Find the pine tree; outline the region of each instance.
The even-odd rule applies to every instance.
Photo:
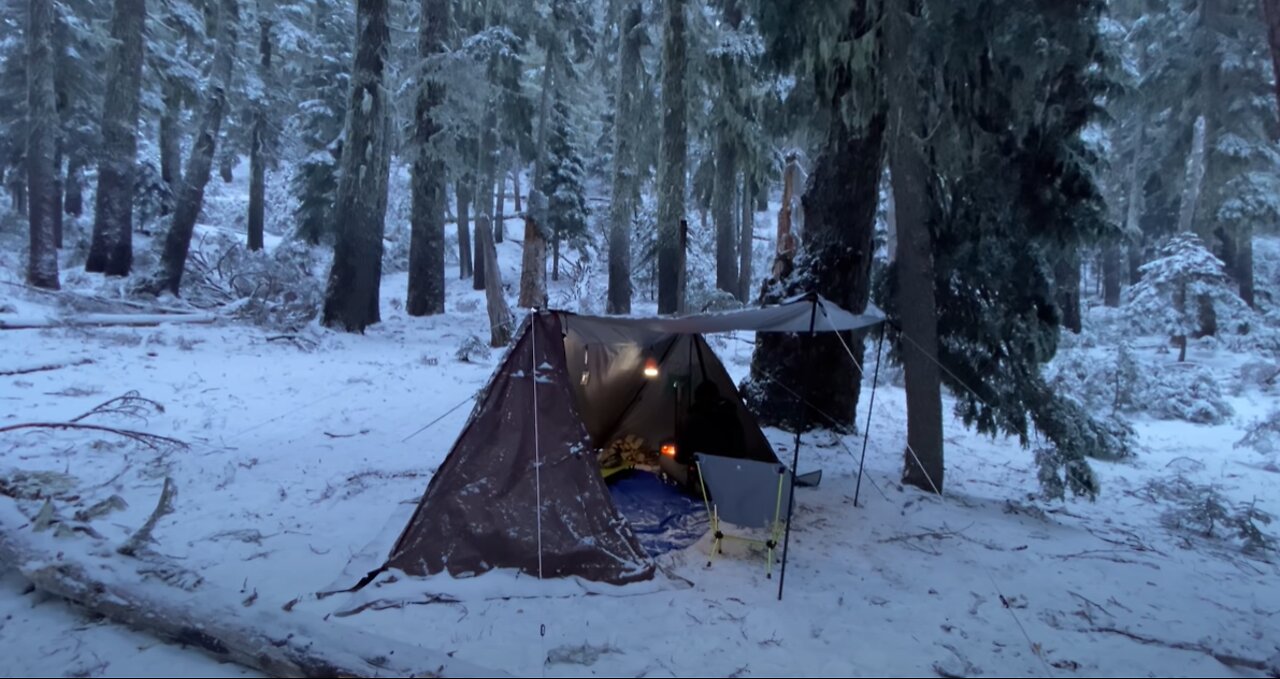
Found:
[[[578,134],[567,98],[567,93],[562,90],[556,93],[551,112],[551,119],[547,150],[548,158],[543,190],[547,200],[547,227],[553,235],[553,280],[557,280],[559,276],[560,243],[565,241],[579,245],[586,236],[588,213],[584,190],[585,173],[584,162],[577,138]]]
[[[128,276],[132,265],[133,201],[137,160],[137,127],[144,52],[143,34],[146,10],[145,0],[115,0],[111,34],[114,42],[109,60],[102,128],[102,154],[99,164],[92,241],[85,267],[87,271],[116,276]]]
[[[265,197],[265,177],[271,143],[270,134],[271,96],[273,81],[271,69],[273,41],[272,34],[274,19],[274,0],[258,0],[257,8],[259,29],[257,87],[250,98],[253,118],[250,145],[250,189],[247,226],[247,245],[250,250],[261,250],[264,246]]]
[[[329,275],[322,317],[324,325],[359,333],[380,320],[379,295],[381,279],[382,240],[384,232],[390,162],[390,122],[384,77],[390,41],[388,0],[360,0],[357,6],[357,35],[335,213],[337,225],[333,264]]]
[[[445,86],[437,74],[430,73],[419,85],[414,132],[414,142],[412,234],[407,308],[408,314],[417,316],[443,313],[445,296],[444,259],[445,165],[443,158],[440,111],[445,95]],[[450,4],[448,0],[423,0],[421,8],[418,54],[428,67],[440,68],[440,64],[429,61],[447,50]]]
[[[613,314],[629,314],[631,310],[632,288],[631,224],[640,201],[641,169],[636,148],[640,141],[635,135],[640,122],[640,82],[643,69],[641,51],[646,39],[643,5],[639,0],[631,0],[622,11],[619,27],[619,50],[615,99],[612,194],[609,217],[608,254],[608,286],[606,312]]]
[[[333,236],[336,224],[333,219],[338,181],[338,172],[351,66],[353,60],[351,36],[354,32],[354,17],[351,12],[353,4],[332,0],[316,0],[311,6],[304,32],[303,53],[310,58],[302,67],[302,77],[294,83],[299,93],[298,111],[290,125],[302,144],[302,157],[291,179],[291,188],[298,202],[294,214],[298,236],[315,245]]]
[[[204,192],[210,176],[216,150],[216,141],[227,109],[238,33],[239,9],[237,0],[220,0],[216,23],[217,35],[211,74],[204,96],[204,105],[193,145],[178,193],[172,222],[166,236],[161,259],[161,270],[157,278],[145,287],[153,293],[164,289],[178,296],[195,224],[203,204]]]
[[[686,33],[687,19],[687,0],[664,0],[662,58],[662,131],[658,169],[658,312],[666,314],[684,311],[685,254],[684,249],[685,203],[687,176],[687,117],[688,109],[686,76],[687,68],[688,37]]]
[[[58,125],[54,79],[53,29],[55,9],[54,0],[29,0],[25,44],[27,59],[27,167],[28,215],[30,239],[27,281],[33,286],[50,289],[60,289],[55,228],[55,219],[60,210],[55,191],[56,171],[54,160],[57,145]]]
[[[783,66],[796,68],[812,85],[815,98],[812,123],[826,129],[802,199],[805,226],[793,271],[783,271],[781,278],[766,281],[761,300],[768,304],[796,294],[819,293],[848,311],[861,312],[869,302],[873,231],[879,181],[881,174],[886,115],[880,82],[882,64],[880,30],[871,3],[857,0],[833,3],[822,0],[792,0],[761,5],[760,25],[766,44],[766,56]],[[860,389],[863,342],[862,334],[825,332],[815,336],[766,333],[757,336],[749,380],[743,387],[749,402],[765,423],[803,430],[818,427],[853,428]],[[798,407],[795,393],[803,393],[810,407]]]

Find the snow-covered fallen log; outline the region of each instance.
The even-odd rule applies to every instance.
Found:
[[[175,643],[196,647],[217,659],[240,664],[277,677],[370,677],[374,676],[475,677],[503,676],[455,659],[444,653],[372,635],[351,627],[261,608],[246,608],[238,596],[203,582],[189,591],[140,575],[139,569],[155,572],[166,565],[151,557],[141,560],[118,556],[106,541],[79,536],[55,538],[52,531],[37,532],[12,499],[0,496],[0,562],[14,567],[38,589],[73,601],[112,620]]]
[[[9,329],[33,329],[57,327],[102,326],[152,326],[164,324],[205,324],[212,323],[217,319],[216,315],[203,313],[165,314],[112,314],[91,313],[60,317],[49,318],[8,316],[0,316],[0,330]]]

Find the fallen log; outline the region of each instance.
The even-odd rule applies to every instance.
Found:
[[[0,370],[0,376],[13,376],[29,374],[39,372],[58,370],[64,368],[92,364],[94,361],[88,358],[83,358],[74,362],[52,363],[29,367]]]
[[[203,583],[190,592],[139,575],[139,568],[154,572],[161,558],[152,556],[142,560],[115,556],[106,541],[83,538],[55,538],[49,531],[37,533],[12,500],[0,499],[0,562],[14,566],[35,588],[69,600],[110,619],[173,643],[192,646],[221,661],[236,663],[276,677],[371,677],[375,676],[470,677],[502,676],[435,651],[373,635],[345,625],[264,609],[245,608],[237,595]]]
[[[217,320],[217,315],[201,313],[175,314],[108,314],[92,313],[65,317],[47,318],[0,317],[0,330],[34,329],[61,327],[110,326],[144,327],[165,324],[208,324]]]

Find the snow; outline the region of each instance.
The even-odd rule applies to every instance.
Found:
[[[1044,676],[1261,676],[1250,670],[1230,670],[1205,653],[1144,644],[1114,630],[1263,661],[1280,652],[1280,592],[1275,564],[1245,554],[1230,540],[1205,538],[1168,525],[1172,505],[1150,489],[1176,479],[1212,486],[1232,503],[1280,513],[1279,454],[1234,447],[1249,424],[1275,409],[1276,393],[1248,383],[1222,392],[1233,414],[1212,426],[1132,414],[1139,455],[1126,462],[1092,462],[1103,486],[1097,501],[1040,502],[1033,454],[1010,440],[984,438],[947,419],[947,496],[937,498],[898,483],[905,426],[904,390],[882,382],[878,388],[858,506],[853,503],[861,436],[805,435],[800,470],[823,469],[821,486],[798,490],[783,601],[777,601],[778,575],[766,580],[761,556],[731,542],[708,569],[709,538],[657,558],[663,574],[654,582],[615,588],[501,572],[470,579],[432,578],[320,599],[313,594],[348,587],[380,562],[467,419],[471,403],[503,352],[455,360],[456,348],[471,335],[488,336],[482,293],[449,275],[446,316],[410,319],[400,306],[407,274],[395,272],[383,281],[383,320],[361,336],[306,327],[315,347],[267,340],[271,332],[231,322],[134,328],[72,327],[0,331],[0,371],[90,359],[93,363],[0,378],[0,424],[68,420],[130,389],[165,405],[145,421],[110,418],[101,422],[184,439],[191,448],[160,453],[96,433],[39,431],[0,433],[0,478],[14,470],[62,472],[74,476],[80,499],[56,503],[67,514],[118,493],[129,505],[92,523],[112,543],[120,543],[149,516],[167,474],[179,487],[174,513],[159,520],[155,547],[223,592],[259,594],[252,607],[322,627],[327,616],[379,599],[421,603],[343,616],[341,623],[511,674],[649,676],[883,676],[949,673]],[[245,676],[253,673],[90,616],[66,603],[29,591],[13,569],[0,569],[0,654],[10,675],[164,676]],[[1193,346],[1188,356],[1225,381],[1252,357],[1218,346]],[[736,380],[749,368],[750,336],[710,338]],[[24,316],[55,314],[47,298],[0,284],[0,301]],[[498,244],[505,282],[518,281],[519,244]],[[1173,363],[1177,355],[1135,338],[1133,351],[1146,363]],[[767,431],[781,457],[791,458],[791,434]],[[77,275],[80,291],[97,290],[102,279]],[[13,283],[21,273],[5,266],[0,278]],[[551,283],[553,300],[571,282]]]

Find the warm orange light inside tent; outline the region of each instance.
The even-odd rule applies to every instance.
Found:
[[[654,358],[650,358],[646,360],[643,370],[643,373],[646,378],[656,378],[659,374],[658,364]]]
[[[677,450],[675,444],[663,444],[660,449],[661,454],[668,457],[675,458]]]

